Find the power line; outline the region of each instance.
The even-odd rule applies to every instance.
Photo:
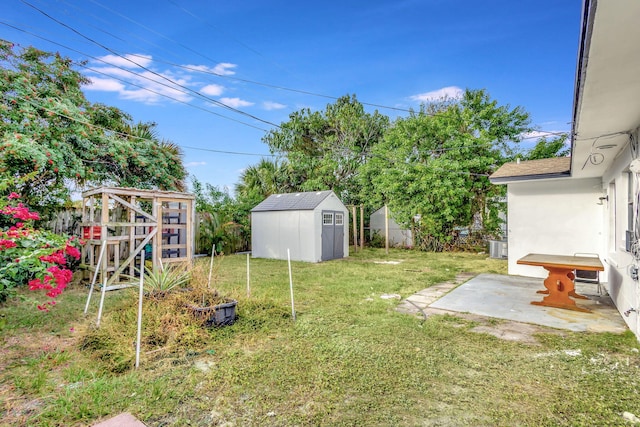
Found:
[[[245,122],[223,115],[207,109],[178,99],[124,79],[122,79],[87,66],[74,60],[75,65],[106,76],[112,79],[120,81],[158,95],[209,113],[265,132],[269,132],[267,130]],[[53,44],[59,46],[110,66],[114,67],[141,78],[182,93],[186,94],[188,93],[179,89],[137,73],[133,71],[108,62],[100,58],[96,57],[62,44],[4,22],[0,21],[1,24],[33,36]]]
[[[139,45],[132,44],[131,38],[135,38],[158,49],[166,52],[173,56],[177,56],[163,46],[141,37],[136,34],[125,29],[118,29],[128,35],[128,39],[123,38],[105,29],[104,27],[111,27],[113,24],[99,16],[92,14],[65,0],[60,0],[60,1],[86,15],[90,18],[90,22],[85,21],[91,28],[110,36],[119,41],[127,44],[127,46],[133,46],[142,47]],[[104,26],[102,27],[93,24],[92,21],[98,21],[104,23]]]
[[[62,117],[77,123],[83,124],[89,127],[102,130],[128,139],[133,138],[142,141],[153,142],[157,142],[156,140],[129,134],[125,132],[118,131],[83,120],[78,119],[44,106],[30,99],[25,98],[21,96],[16,95],[12,98],[17,98],[26,102],[35,107]],[[270,154],[256,153],[238,152],[225,150],[207,149],[180,145],[181,148],[191,149],[195,150],[206,151],[223,154],[244,155],[249,156],[272,157],[277,157],[276,155]],[[2,94],[4,99],[9,100],[6,94]]]
[[[128,61],[141,68],[155,75],[183,88],[199,97],[204,98],[213,103],[222,107],[247,116],[272,126],[279,127],[278,125],[227,105],[184,86],[131,60],[127,57],[149,58],[146,56],[135,54],[124,55],[92,39],[49,15],[43,11],[25,1],[21,0],[23,2],[59,24],[64,26],[92,43],[97,45],[117,56]],[[339,97],[276,85],[225,75],[209,70],[181,65],[170,61],[154,58],[156,62],[191,71],[211,75],[236,81],[258,85],[265,87],[335,100],[340,99]],[[134,23],[181,46],[187,48],[178,42],[125,16],[101,4],[94,0],[90,0],[94,3],[129,21]],[[399,111],[414,113],[415,110],[358,101],[363,105]],[[523,140],[539,138],[546,136],[561,135],[568,132],[555,132],[537,131],[546,133],[544,135],[519,138]],[[117,66],[116,67],[156,83],[161,83]],[[117,39],[123,40],[117,36],[107,31],[101,29],[101,31]],[[436,116],[443,113],[439,112],[430,113],[420,112],[429,116]],[[198,55],[213,62],[219,62],[202,55]],[[179,7],[171,0],[167,1]],[[194,15],[185,9],[183,9],[187,13]],[[63,46],[68,49],[75,51],[76,50]],[[103,61],[109,65],[116,66]],[[60,44],[47,40],[48,41],[60,45]],[[17,28],[5,23],[13,28]],[[188,50],[196,52],[189,48]],[[38,37],[37,35],[27,32]]]
[[[261,86],[296,93],[328,99],[338,100],[340,97],[312,92],[305,90],[292,88],[236,77],[225,75],[208,70],[204,70],[174,63],[173,62],[154,58],[154,61],[161,63],[188,70],[216,76],[232,80]],[[93,3],[137,25],[146,30],[175,43],[180,46],[208,60],[213,63],[219,63],[221,62],[203,55],[187,46],[148,27],[94,0],[89,0]],[[127,60],[144,69],[141,65],[134,62],[128,59],[120,53],[104,46],[82,34],[71,27],[57,20],[36,7],[23,0],[20,0],[24,3],[35,9],[49,18],[73,31],[77,34],[107,50],[115,55]],[[414,112],[416,110],[365,102],[359,102],[363,105],[397,111],[408,112]],[[184,11],[200,20],[196,15],[181,7],[171,0],[166,0]],[[260,56],[262,55],[250,47],[237,40],[234,40]],[[102,32],[112,36],[117,39],[123,40],[103,29],[98,29]],[[128,54],[127,56],[147,58],[137,54]],[[438,111],[434,113],[424,113],[428,115],[437,115]],[[267,124],[278,126],[272,123],[267,122]],[[221,106],[226,106],[226,104],[221,103]],[[210,26],[206,21],[202,21]]]
[[[318,97],[336,100],[340,99],[340,97],[329,95],[316,93],[304,90],[291,88],[237,77],[222,74],[209,70],[205,70],[198,68],[177,64],[170,61],[154,58],[154,61],[179,68],[195,72],[212,75],[223,78],[240,82],[252,84],[274,89]],[[413,112],[416,110],[407,109],[396,107],[387,106],[379,104],[358,101],[363,105],[380,108],[405,112]],[[135,54],[130,54],[133,56],[142,57],[141,55]],[[436,113],[430,114],[435,115]]]
[[[290,74],[293,74],[289,71],[276,62],[267,57],[257,50],[248,45],[229,34],[224,32],[218,27],[203,19],[203,18],[187,9],[172,0],[166,0],[171,4],[181,10],[188,15],[194,18],[203,23],[207,26],[229,37],[234,41],[243,47],[257,55],[267,60],[273,64],[278,68]]]
[[[126,138],[133,138],[141,141],[156,142],[155,140],[141,137],[124,132],[117,131],[103,126],[97,125],[87,121],[78,119],[44,106],[30,99],[15,95],[13,98],[17,98],[22,100],[37,108],[44,110],[78,123],[83,124],[89,127],[102,130],[106,132]],[[180,145],[181,148],[222,154],[250,156],[279,158],[284,156],[277,154],[253,153],[195,147],[192,146]],[[471,149],[488,145],[486,144],[476,144],[476,145],[461,147],[451,147],[425,151],[424,154],[437,154],[443,151],[449,151],[459,149]],[[466,171],[447,171],[443,169],[436,169],[452,173],[459,173],[476,176],[488,176],[488,174],[483,174]],[[373,154],[368,158],[380,158],[386,160],[390,160],[383,155]],[[309,157],[318,159],[326,157],[325,155],[309,156]],[[5,93],[2,98],[9,100]]]
[[[140,23],[130,18],[125,15],[110,8],[102,4],[95,0],[89,0],[93,3],[104,9],[109,11],[114,14],[121,17],[126,20],[145,29],[162,38],[172,42],[185,49],[211,62],[215,63],[222,62],[213,59],[175,40]]]
[[[74,64],[94,72],[139,88],[193,108],[227,119],[264,132],[268,132],[268,130],[238,120],[190,103],[178,99],[124,79],[117,77],[111,75],[87,66],[76,61]],[[141,78],[174,90],[187,94],[188,93],[179,89],[137,73],[131,70],[108,62],[102,59],[70,47],[34,33],[15,26],[6,22],[0,21],[0,23],[14,29],[31,35],[45,41],[103,63]],[[536,135],[519,138],[522,140],[547,137],[545,136],[561,135],[568,134],[564,132],[537,131],[545,133],[542,135]],[[443,148],[438,151],[446,151],[458,148]],[[251,153],[241,153],[251,155],[260,155]],[[468,146],[459,148],[470,148]],[[192,70],[198,71],[196,68]]]
[[[186,102],[154,90],[120,78],[116,77],[104,72],[95,69],[79,63],[75,62],[75,64],[79,66],[89,70],[95,73],[101,74],[113,79],[123,82],[150,92],[169,99],[175,102],[183,104],[188,106],[208,113],[214,115],[227,119],[264,132],[268,132],[268,130],[253,125],[215,112],[200,106]]]
[[[316,93],[309,91],[265,83],[247,79],[220,74],[212,71],[198,69],[154,58],[154,61],[193,71],[209,74],[236,81],[258,85],[265,87],[323,98],[336,100],[340,98],[335,96]],[[107,7],[94,0],[91,0],[91,2],[137,25],[146,30],[175,43],[180,46],[208,60],[213,63],[221,62],[210,58],[164,35],[130,18],[125,15]],[[171,0],[167,1],[191,16],[204,23],[208,26],[220,32],[221,30],[175,2]],[[412,112],[413,110],[373,103],[361,102],[364,105],[373,107],[406,112]],[[266,59],[261,53],[240,41],[232,37],[232,39],[247,49]],[[98,29],[102,32],[108,34],[117,39],[121,39],[103,29]],[[270,61],[280,68],[283,69],[279,64]],[[141,56],[132,53],[130,56]]]
[[[127,57],[120,54],[112,49],[89,37],[72,27],[55,18],[37,7],[29,3],[25,0],[20,0],[25,4],[31,7],[53,21],[106,50],[119,57],[135,65],[140,68],[153,74],[167,81],[192,93],[197,96],[207,100],[221,107],[225,108],[242,115],[249,117],[253,119],[278,128],[279,125],[246,112],[239,110],[191,89],[172,80],[163,75],[152,70],[145,66],[134,61]]]
[[[273,154],[262,154],[256,153],[240,152],[220,150],[210,149],[197,147],[187,146],[182,145],[181,148],[196,150],[201,151],[218,153],[225,154],[238,155],[251,156],[272,157],[276,158],[281,156]]]

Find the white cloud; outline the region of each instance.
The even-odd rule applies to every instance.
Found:
[[[214,73],[222,75],[233,75],[236,73],[233,69],[237,67],[237,64],[227,63],[218,63],[212,70]]]
[[[135,68],[139,66],[148,67],[152,62],[152,58],[150,55],[134,54],[128,54],[119,56],[115,55],[108,55],[97,58],[103,63],[107,63],[114,66],[130,68]]]
[[[202,161],[192,161],[194,162],[189,162],[184,165],[186,167],[190,167],[203,166],[207,164],[206,162]]]
[[[464,93],[464,90],[456,86],[449,86],[436,90],[410,96],[409,98],[414,101],[425,102],[432,102],[441,100],[445,98],[452,99],[458,99],[462,97]]]
[[[567,131],[539,131],[535,130],[530,132],[524,133],[520,135],[521,139],[530,139],[528,140],[539,139],[545,137],[551,139],[557,138],[560,134],[565,133],[570,133]]]
[[[262,104],[264,109],[267,110],[275,110],[282,109],[286,108],[286,105],[275,102],[269,101],[264,101]]]
[[[220,96],[224,91],[225,87],[220,85],[214,84],[209,84],[200,89],[200,92],[206,95],[213,96]]]
[[[189,86],[189,78],[180,78],[175,76],[169,71],[162,72],[140,71],[136,71],[113,67],[100,67],[99,71],[114,78],[97,77],[89,75],[90,80],[95,84],[86,87],[87,89],[118,93],[121,98],[152,104],[157,103],[170,97],[179,102],[188,102],[193,98],[182,86]],[[130,82],[130,84],[123,83],[122,81]]]
[[[181,66],[185,68],[189,71],[195,71],[208,72],[213,70],[213,68],[208,67],[204,65],[193,65],[190,64],[186,65]]]
[[[220,103],[221,102],[226,105],[233,108],[245,107],[254,105],[254,103],[240,99],[241,98],[228,98],[224,97],[220,99]]]
[[[168,66],[159,68],[150,55],[127,54],[122,56],[114,55],[108,55],[100,57],[100,62],[93,65],[96,72],[89,72],[87,77],[92,81],[84,87],[89,90],[117,93],[120,98],[151,104],[165,102],[170,98],[178,102],[191,102],[194,98],[192,90],[196,90],[207,96],[220,97],[227,89],[224,85],[211,84],[195,81],[195,75],[199,72],[210,72],[222,75],[235,75],[236,64],[223,62],[211,67],[203,65],[187,65],[188,69]],[[255,104],[238,98],[224,98],[220,101],[231,107],[247,107]]]
[[[90,82],[83,87],[88,90],[104,91],[113,92],[119,92],[124,90],[124,85],[120,82],[113,79],[104,78],[96,77],[90,77]]]
[[[204,65],[192,65],[194,64],[186,65],[182,66],[188,69],[188,71],[196,71],[208,73],[214,73],[220,75],[234,75],[237,64],[229,63],[220,63],[212,67]]]

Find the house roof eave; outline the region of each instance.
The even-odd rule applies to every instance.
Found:
[[[574,159],[575,138],[577,131],[576,126],[578,119],[580,105],[581,103],[584,77],[588,60],[587,54],[592,36],[595,12],[597,5],[597,0],[584,0],[582,5],[580,39],[578,46],[577,64],[576,69],[574,87],[573,109],[571,127],[571,148],[570,157]],[[570,165],[570,174],[573,169],[573,160]]]
[[[503,184],[507,184],[516,182],[531,181],[548,180],[567,179],[572,177],[569,171],[564,173],[547,174],[539,175],[524,175],[518,176],[504,177],[490,178],[490,182],[498,185]]]

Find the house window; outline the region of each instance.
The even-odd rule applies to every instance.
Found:
[[[335,225],[338,226],[342,226],[344,223],[344,215],[341,213],[336,213],[335,216]]]
[[[333,225],[333,213],[323,213],[323,225]]]

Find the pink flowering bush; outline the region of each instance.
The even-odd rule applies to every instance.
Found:
[[[14,295],[16,286],[28,285],[30,290],[37,291],[43,291],[48,300],[37,305],[38,309],[45,311],[55,304],[55,300],[72,280],[72,265],[81,258],[77,240],[73,237],[61,236],[47,231],[35,229],[32,223],[40,217],[36,212],[32,212],[23,203],[19,202],[20,196],[12,192],[7,198],[7,202],[0,202],[0,215],[2,224],[10,224],[0,230],[0,302]]]

